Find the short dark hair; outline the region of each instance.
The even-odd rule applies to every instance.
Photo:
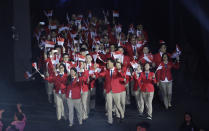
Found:
[[[72,67],[71,70],[75,71],[77,74],[77,69],[74,67]]]
[[[107,61],[109,61],[114,64],[115,67],[115,60],[111,59],[113,58],[108,58]]]
[[[167,53],[163,53],[161,58],[164,59],[162,58],[166,55],[168,58],[168,54]]]
[[[63,57],[67,55],[68,56],[70,55],[68,53],[64,53],[63,56]]]
[[[81,52],[85,52],[87,50],[85,48],[81,48],[80,51]]]
[[[18,112],[15,113],[15,114],[18,120],[21,121],[23,120],[24,116],[22,113]]]

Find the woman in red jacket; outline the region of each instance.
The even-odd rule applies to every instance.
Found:
[[[84,121],[85,120],[88,118],[89,106],[90,101],[89,90],[89,72],[90,71],[86,70],[86,63],[82,62],[79,63],[81,64],[80,69],[78,75],[79,73],[79,77],[81,81],[81,93],[82,91],[81,97],[83,116],[82,116]]]
[[[56,105],[57,119],[60,120],[63,116],[65,120],[66,118],[67,120],[67,113],[65,111],[63,101],[64,103],[64,97],[66,89],[67,75],[65,72],[65,66],[62,64],[60,64],[59,67],[59,73],[55,76],[50,76],[45,78],[45,77],[43,74],[42,77],[46,80],[54,84],[55,86],[55,95]]]
[[[179,67],[179,57],[176,58],[176,60],[175,64],[172,62],[168,60],[168,56],[165,52],[162,56],[162,60],[163,60],[158,67],[156,74],[157,78],[157,85],[161,87],[160,88],[162,95],[164,104],[166,109],[169,109],[167,108],[171,107],[172,90],[172,78],[171,69],[173,68],[178,69]]]
[[[75,108],[77,115],[79,123],[79,125],[82,125],[82,116],[81,99],[81,82],[78,77],[76,68],[72,67],[70,71],[70,75],[68,76],[67,85],[66,95],[68,107],[69,109],[69,122],[70,122],[69,126],[71,127],[73,126],[74,112],[74,108]]]
[[[142,68],[140,64],[139,63],[136,71],[137,72],[133,72],[133,76],[132,74],[134,81],[134,85],[133,90],[136,102],[137,107],[139,112],[139,115],[142,116],[142,112],[140,112],[140,109],[142,97],[141,93],[142,94],[140,90],[141,86],[142,86],[141,82],[141,78]]]
[[[144,110],[144,104],[147,109],[147,119],[152,120],[152,102],[154,95],[154,84],[156,83],[155,74],[152,72],[150,72],[150,64],[148,63],[146,63],[144,69],[145,67],[145,71],[141,73],[141,79],[138,79],[139,83],[141,80],[142,84],[141,89],[140,89],[142,94],[141,94],[142,96],[140,109],[140,113],[142,114]]]

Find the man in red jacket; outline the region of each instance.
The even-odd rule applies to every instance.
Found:
[[[153,62],[154,60],[153,65],[156,67],[158,67],[162,60],[162,54],[166,53],[167,52],[167,48],[166,44],[162,44],[160,47],[159,52],[158,53],[154,55],[154,57]],[[168,56],[170,57],[171,56],[168,52]]]
[[[100,73],[99,76],[101,77],[105,77],[105,82],[104,87],[106,95],[107,115],[108,113],[108,124],[112,125],[113,124],[112,111],[112,109],[113,105],[112,107],[113,100],[116,105],[118,109],[121,113],[121,117],[122,119],[124,118],[123,111],[121,107],[119,102],[118,102],[119,100],[117,99],[119,95],[116,93],[120,92],[120,87],[117,86],[116,78],[117,80],[119,76],[119,75],[118,71],[115,68],[115,61],[112,59],[108,59],[107,64],[107,69],[109,70],[106,70]]]
[[[55,86],[55,96],[54,96],[56,100],[56,107],[57,119],[60,120],[63,116],[66,121],[67,117],[67,113],[65,108],[64,110],[64,100],[65,102],[64,96],[66,88],[67,76],[68,75],[64,72],[65,68],[64,64],[60,64],[59,67],[59,74],[58,74],[55,76],[46,77],[46,79],[44,75],[40,75],[46,80],[54,84]]]
[[[116,117],[120,119],[121,120],[123,120],[125,111],[126,94],[125,81],[126,83],[125,74],[126,74],[125,70],[122,69],[122,64],[120,62],[116,62],[116,67],[119,73],[119,75],[115,80],[117,85],[115,86],[117,87],[115,87],[117,91],[114,91],[117,93],[113,93],[113,96],[116,97],[112,99],[116,99],[114,101],[118,102],[114,105],[116,105]]]
[[[88,118],[90,98],[89,95],[89,72],[90,71],[86,70],[86,63],[82,62],[80,62],[81,65],[79,71],[79,75],[81,82],[81,93],[82,91],[81,98],[82,106],[83,116],[83,120],[86,120]]]
[[[137,59],[140,54],[139,48],[137,47],[136,43],[136,39],[137,38],[133,37],[129,40],[131,40],[130,43],[127,44],[126,49],[127,53],[131,60],[131,61],[135,59]]]

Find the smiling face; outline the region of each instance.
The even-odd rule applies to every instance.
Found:
[[[113,45],[110,46],[110,51],[113,52],[115,51],[115,46]]]
[[[149,51],[148,47],[144,47],[143,49],[143,53],[146,54],[150,53],[149,52]]]
[[[145,71],[149,71],[150,67],[149,63],[146,63],[145,66]]]
[[[64,55],[63,58],[63,60],[65,63],[69,61],[69,56],[68,55]]]
[[[107,63],[107,67],[108,69],[112,69],[114,67],[114,63],[110,60],[108,60]]]
[[[121,63],[117,62],[116,64],[116,68],[119,70],[122,68]]]
[[[168,59],[168,58],[167,54],[164,54],[163,57],[163,61],[167,61]]]
[[[166,45],[162,45],[160,49],[160,50],[162,53],[166,53],[167,48]]]
[[[64,66],[62,65],[60,65],[59,68],[60,73],[64,73]]]
[[[140,64],[138,64],[137,71],[141,71],[142,69]]]
[[[73,78],[74,77],[76,76],[76,72],[72,69],[70,70],[70,74]]]
[[[136,41],[135,37],[132,37],[131,40],[131,44],[135,46],[136,45]]]

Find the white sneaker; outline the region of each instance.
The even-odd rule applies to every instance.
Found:
[[[171,107],[172,107],[171,103],[169,103],[168,106]]]
[[[152,117],[148,116],[147,118],[148,120],[152,120]]]
[[[74,125],[71,123],[70,122],[69,127],[72,127]]]
[[[78,123],[80,124],[78,125],[82,125],[82,121]]]

